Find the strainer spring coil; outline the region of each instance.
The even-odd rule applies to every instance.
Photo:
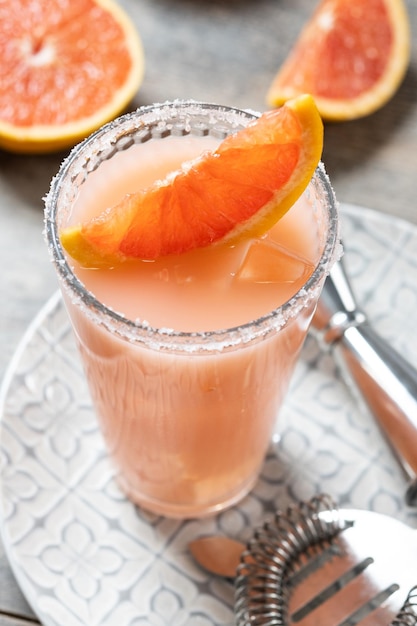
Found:
[[[285,514],[279,512],[268,522],[255,532],[242,555],[235,581],[235,613],[237,626],[286,626],[290,623],[288,612],[289,596],[293,587],[308,575],[308,563],[314,561],[314,556],[318,557],[323,550],[333,550],[332,539],[347,527],[347,523],[340,513],[332,498],[322,493],[308,501],[288,508]],[[410,592],[401,610],[390,626],[417,626],[417,585]]]

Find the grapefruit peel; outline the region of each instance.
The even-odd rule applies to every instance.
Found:
[[[158,181],[145,190],[125,196],[119,203],[87,222],[66,227],[60,231],[60,241],[67,253],[85,267],[109,267],[132,258],[149,260],[219,243],[233,243],[265,233],[287,212],[307,187],[321,158],[323,143],[323,124],[313,98],[309,95],[302,95],[275,110],[266,112],[242,130],[226,138],[213,153],[205,153],[162,181]],[[240,158],[246,165],[246,169],[240,169]],[[264,159],[255,163],[261,152]],[[290,169],[287,162],[289,155],[292,160]],[[185,209],[191,203],[190,210]]]
[[[326,121],[339,121],[352,120],[371,114],[388,102],[398,89],[405,75],[409,64],[411,47],[411,36],[408,16],[403,0],[379,0],[386,11],[388,25],[391,29],[392,40],[389,52],[384,48],[378,49],[377,42],[368,41],[367,54],[354,56],[354,49],[349,50],[352,40],[367,37],[368,20],[360,12],[369,10],[368,0],[322,0],[310,19],[305,25],[287,58],[275,76],[267,92],[266,101],[271,106],[278,106],[306,91],[313,95],[322,118]],[[373,84],[367,86],[361,93],[349,94],[354,76],[352,72],[356,64],[364,65],[374,57],[385,54],[387,58],[383,71]],[[347,91],[336,97],[325,94],[326,88],[316,86],[330,70],[336,74],[336,69],[331,70],[331,64],[342,64],[342,69],[334,77],[334,81],[328,81],[328,87],[333,89],[337,79],[341,77]],[[337,33],[338,23],[344,23],[344,12],[354,15],[356,10],[358,14],[351,24],[351,32]],[[338,59],[330,49],[337,38],[339,50],[343,50]],[[382,30],[374,24],[369,28],[378,33]]]

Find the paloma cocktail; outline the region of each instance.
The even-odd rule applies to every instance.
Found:
[[[85,269],[66,257],[59,244],[58,231],[62,227],[97,214],[118,201],[121,195],[145,187],[205,150],[213,148],[224,135],[248,123],[252,115],[214,106],[203,109],[194,103],[176,103],[134,113],[105,128],[70,155],[52,186],[47,202],[46,234],[52,247],[66,305],[72,321],[96,412],[123,491],[135,502],[152,511],[174,517],[193,517],[217,511],[241,499],[256,482],[284,396],[337,243],[337,214],[334,197],[323,168],[319,168],[307,192],[266,236],[234,245],[211,246],[153,261],[132,260],[110,269]]]

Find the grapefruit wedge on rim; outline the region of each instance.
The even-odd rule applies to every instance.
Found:
[[[311,18],[303,29],[292,50],[273,80],[267,94],[267,102],[272,106],[278,106],[301,93],[307,92],[313,95],[323,119],[337,121],[359,118],[375,111],[381,107],[393,96],[403,79],[409,63],[410,53],[410,35],[409,20],[403,0],[321,0]]]
[[[114,0],[67,0],[63,2],[14,0],[0,3],[0,147],[14,152],[27,153],[50,152],[72,146],[121,112],[133,97],[142,82],[144,69],[144,56],[141,41],[131,20]]]
[[[308,185],[320,160],[323,146],[323,127],[321,118],[312,97],[303,95],[272,111],[268,111],[241,130],[223,140],[214,152],[206,152],[166,178],[141,191],[126,195],[119,203],[87,222],[64,228],[60,233],[61,243],[69,254],[85,267],[108,267],[129,259],[153,260],[163,256],[182,253],[221,242],[231,243],[267,232],[290,208]]]

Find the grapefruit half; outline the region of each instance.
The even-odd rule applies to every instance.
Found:
[[[51,152],[71,146],[120,113],[134,96],[142,81],[144,68],[144,56],[141,41],[131,21],[122,9],[112,0],[65,0],[61,2],[14,0],[0,3],[0,147],[16,152],[29,153]]]
[[[316,10],[304,28],[288,57],[276,75],[267,94],[267,101],[272,106],[278,106],[301,93],[312,93],[323,119],[338,121],[353,119],[370,114],[385,104],[397,90],[408,67],[410,55],[410,34],[409,21],[403,0],[321,0]]]

